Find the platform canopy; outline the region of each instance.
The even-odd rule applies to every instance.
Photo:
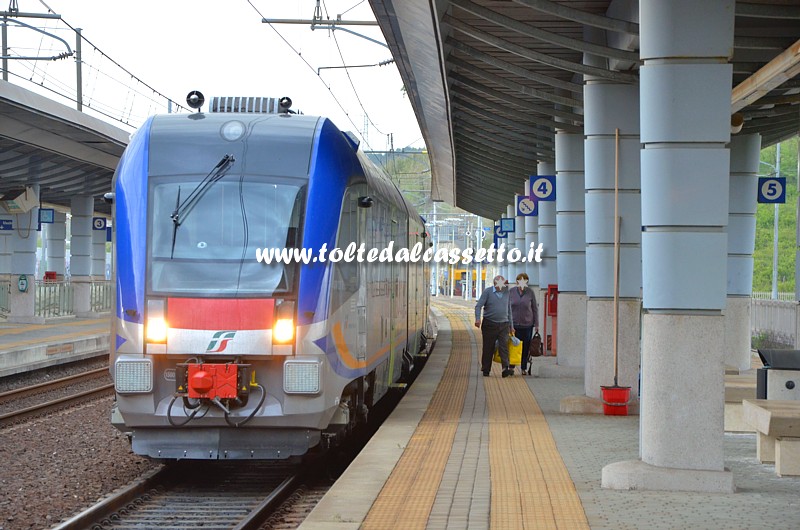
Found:
[[[128,142],[129,133],[110,124],[8,82],[0,81],[0,196],[36,183],[40,186],[40,202],[69,209],[73,196],[94,196],[96,212],[110,213],[110,206],[102,200],[103,194],[111,191],[111,181],[118,162]]]
[[[621,83],[638,83],[639,53],[638,0],[567,0],[369,0],[398,66],[432,160],[432,199],[445,201],[487,218],[500,218],[514,193],[521,193],[524,179],[535,172],[538,161],[554,161],[554,138],[556,129],[579,133],[583,130],[583,81],[585,76]],[[734,51],[732,115],[745,120],[740,134],[761,133],[763,147],[796,135],[800,124],[800,5],[791,0],[751,0],[736,3]]]

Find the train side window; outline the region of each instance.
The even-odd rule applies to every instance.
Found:
[[[337,237],[336,246],[343,253],[347,252],[347,248],[355,243],[356,250],[360,242],[359,233],[359,216],[363,209],[358,207],[358,197],[365,194],[365,190],[360,186],[354,186],[346,190],[342,203],[339,230]],[[359,283],[359,268],[356,260],[346,261],[342,259],[333,265],[334,293],[332,297],[332,301],[334,308],[341,306],[351,296],[356,293]]]

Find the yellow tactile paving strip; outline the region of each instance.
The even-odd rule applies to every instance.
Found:
[[[544,416],[524,380],[519,377],[504,380],[495,377],[486,379],[484,386],[489,410],[490,434],[489,448],[491,469],[491,528],[504,529],[516,528],[535,529],[588,529],[589,525],[576,490],[559,453]]]
[[[589,529],[588,523],[577,492],[559,453],[545,418],[524,379],[518,376],[502,379],[496,366],[491,378],[483,378],[489,417],[489,448],[491,471],[491,498],[490,529]],[[439,304],[452,324],[452,352],[441,381],[424,416],[411,439],[407,448],[378,497],[361,528],[425,528],[447,462],[463,404],[471,365],[478,371],[476,360],[471,358],[469,344],[472,339],[464,323],[472,319],[462,307],[451,304]]]
[[[84,319],[67,322],[61,322],[53,324],[32,324],[12,327],[5,329],[0,329],[0,336],[19,334],[25,333],[29,331],[35,331],[63,327],[85,326],[89,328],[101,327],[108,328],[109,324],[109,318],[99,318],[97,319]]]
[[[452,351],[440,383],[426,411],[408,445],[371,509],[361,528],[366,529],[400,528],[409,529],[425,529],[449,455],[463,407],[468,381],[471,359],[469,346],[470,338],[462,319],[454,317],[451,321],[452,329]]]

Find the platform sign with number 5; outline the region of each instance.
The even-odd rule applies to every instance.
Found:
[[[786,177],[760,177],[758,180],[758,194],[757,203],[786,203]]]
[[[556,201],[556,176],[530,176],[530,196],[534,197],[540,201]]]

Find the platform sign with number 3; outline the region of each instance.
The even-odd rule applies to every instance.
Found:
[[[530,176],[530,196],[534,197],[540,201],[556,201],[556,176]]]
[[[758,180],[758,194],[757,203],[769,203],[773,204],[786,202],[786,177],[760,177]]]

